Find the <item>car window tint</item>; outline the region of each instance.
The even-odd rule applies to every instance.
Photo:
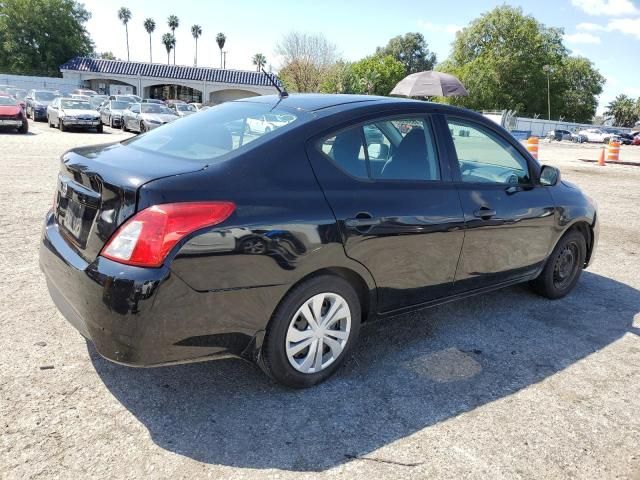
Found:
[[[178,122],[168,124],[159,129],[155,129],[142,136],[132,138],[124,142],[133,147],[195,161],[205,164],[215,163],[217,158],[254,141],[259,138],[274,135],[274,131],[282,129],[295,122],[298,117],[268,105],[248,102],[228,102],[206,110],[201,114],[184,117]],[[277,117],[266,124],[258,123],[266,110]]]
[[[435,145],[429,124],[423,119],[410,118],[405,120],[401,119],[384,119],[346,129],[320,140],[319,145],[320,150],[345,172],[358,178],[376,180],[439,180],[441,177]]]
[[[457,155],[463,182],[501,183],[508,184],[530,184],[530,179],[526,159],[508,142],[481,126],[469,122],[449,118],[448,123]]]
[[[378,149],[378,157],[384,159],[384,164],[381,169],[370,157],[372,178],[383,180],[440,180],[440,170],[433,137],[429,123],[424,119],[410,118],[378,121],[373,124],[364,126],[365,136],[370,152],[374,146]]]
[[[324,139],[321,143],[320,147],[323,152],[335,162],[338,166],[351,175],[356,177],[365,179],[368,178],[366,159],[362,138],[361,127],[355,127],[340,132],[336,135]]]

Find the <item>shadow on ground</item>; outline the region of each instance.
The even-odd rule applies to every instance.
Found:
[[[164,449],[207,463],[249,468],[276,468],[297,471],[321,471],[370,452],[431,425],[508,395],[542,380],[615,341],[626,333],[640,334],[632,325],[634,315],[640,311],[640,291],[608,278],[585,272],[575,292],[568,298],[553,302],[533,295],[526,287],[517,287],[373,324],[363,329],[359,346],[336,376],[320,386],[304,391],[290,391],[273,384],[253,364],[232,360],[150,369],[125,368],[104,360],[89,346],[93,365],[109,390],[149,431],[155,443]]]

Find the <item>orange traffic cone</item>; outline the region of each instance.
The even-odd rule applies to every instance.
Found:
[[[606,165],[605,160],[605,150],[604,146],[601,150],[600,155],[598,161],[598,165],[600,166],[604,166]]]

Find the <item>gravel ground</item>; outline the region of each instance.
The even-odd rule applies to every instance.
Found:
[[[104,133],[61,133],[38,122],[28,135],[0,134],[0,195],[0,331],[0,478],[204,478],[558,478],[640,478],[640,216],[640,167],[588,165],[577,158],[597,158],[598,147],[541,143],[540,160],[559,166],[566,178],[579,184],[599,202],[602,231],[596,261],[570,297],[554,302],[537,297],[521,286],[372,325],[363,330],[359,347],[334,378],[319,387],[304,391],[289,391],[272,384],[251,364],[238,360],[141,370],[114,365],[102,359],[54,309],[36,260],[42,219],[51,202],[60,153],[74,146],[124,139],[126,135],[106,128]],[[622,147],[622,159],[640,161],[640,147]]]

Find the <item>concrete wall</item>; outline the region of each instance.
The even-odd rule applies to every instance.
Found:
[[[6,84],[11,85],[17,88],[28,90],[40,88],[57,89],[61,90],[64,92],[69,92],[81,86],[75,79],[52,77],[29,76],[19,75],[15,75],[0,73],[0,84]]]

